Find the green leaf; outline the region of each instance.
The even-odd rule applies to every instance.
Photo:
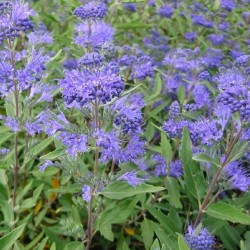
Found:
[[[112,225],[110,224],[105,224],[103,225],[99,228],[99,230],[101,235],[106,239],[112,242],[114,241],[114,235],[112,231]]]
[[[177,239],[172,237],[166,233],[162,226],[152,221],[151,222],[151,226],[155,233],[157,237],[160,241],[162,245],[165,244],[165,249],[168,250],[172,250],[177,249]]]
[[[186,91],[184,86],[182,85],[181,84],[178,88],[178,92],[177,93],[178,99],[180,103],[183,103],[185,99],[185,95],[187,95],[185,93]]]
[[[7,133],[2,133],[4,134],[0,134],[0,145],[1,145],[13,136],[13,134]]]
[[[22,234],[24,230],[25,226],[25,224],[23,224],[16,228],[12,231],[6,235],[4,237],[0,238],[0,242],[1,250],[9,250],[12,246]]]
[[[215,0],[214,3],[213,8],[214,10],[218,10],[220,7],[220,0]]]
[[[51,62],[57,58],[58,56],[59,58],[60,53],[61,55],[62,49],[60,49],[55,56],[50,59],[50,63]]]
[[[33,196],[32,197],[27,199],[23,201],[21,205],[21,209],[27,209],[35,206],[40,195],[43,189],[44,185],[45,184],[42,184],[36,188],[33,193]]]
[[[169,195],[170,200],[169,200],[172,205],[176,208],[182,208],[182,205],[180,201],[180,196],[181,198],[179,191],[179,185],[177,179],[168,176],[166,179],[166,188],[168,192],[168,197]]]
[[[156,238],[152,245],[150,249],[151,250],[160,250],[161,249],[160,246],[158,238],[157,240]]]
[[[161,94],[161,92],[163,84],[160,74],[156,74],[155,80],[155,84],[153,93],[146,98],[145,97],[145,102],[147,103],[154,99],[155,98],[159,95]]]
[[[49,191],[53,192],[62,193],[77,193],[81,191],[82,187],[82,185],[77,183],[73,184],[72,184],[68,186],[62,186],[61,188],[57,189],[50,189]]]
[[[46,139],[41,142],[30,150],[30,154],[35,156],[36,155],[37,155],[43,150],[50,144],[51,144],[54,139],[53,137],[50,137]]]
[[[112,232],[112,228],[111,225],[114,224],[121,224],[125,222],[129,216],[133,213],[135,206],[139,199],[136,196],[134,199],[130,200],[125,200],[119,203],[119,206],[116,205],[116,203],[112,202],[109,205],[103,212],[99,214],[97,219],[96,221],[95,228],[100,231],[103,236],[107,239],[111,241],[115,240],[114,239],[114,236]],[[107,232],[104,231],[107,230]]]
[[[36,237],[28,244],[26,244],[25,249],[27,250],[34,249],[34,248],[43,237],[44,233],[45,232],[41,232],[41,233],[36,236],[38,237]]]
[[[167,162],[170,162],[172,158],[172,156],[173,154],[171,145],[165,133],[163,132],[161,132],[161,145],[162,155],[166,158]]]
[[[50,250],[56,250],[56,243],[54,242],[51,247]]]
[[[9,224],[9,223],[13,222],[14,218],[14,214],[12,206],[7,200],[4,200],[0,199],[0,204],[1,212],[2,212],[4,217],[4,221]]]
[[[175,224],[171,221],[171,219],[159,210],[158,210],[152,206],[148,205],[145,204],[144,206],[153,217],[161,223],[161,224],[167,232],[169,234],[175,235],[175,232],[179,230],[178,229]]]
[[[230,162],[233,161],[235,161],[242,157],[247,151],[249,146],[249,141],[243,142],[239,141],[239,142],[235,144],[228,158]]]
[[[113,183],[112,183],[102,190],[101,194],[106,197],[111,199],[120,200],[136,195],[144,193],[152,193],[161,191],[165,189],[164,187],[159,187],[143,183],[143,184],[133,187],[128,184],[125,182],[115,182]]]
[[[57,149],[56,150],[45,155],[40,157],[40,160],[54,160],[61,156],[65,153],[66,149],[64,147],[63,149],[61,148]]]
[[[208,215],[221,220],[226,220],[234,223],[238,223],[246,225],[250,225],[250,216],[242,212],[241,209],[235,207],[229,204],[221,202],[219,202],[214,204],[213,204],[208,208],[206,212]]]
[[[246,246],[242,240],[240,242],[240,250],[247,250]]]
[[[132,22],[125,23],[121,23],[116,25],[115,27],[118,29],[122,30],[122,29],[126,30],[137,29],[145,29],[150,27],[150,25],[145,23],[143,23],[139,21],[130,21]]]
[[[241,234],[239,230],[232,226],[230,226],[228,222],[224,221],[225,223],[225,224],[221,229],[217,230],[216,230],[214,234],[219,237],[223,244],[224,249],[231,250],[233,250],[238,249],[240,240],[241,240]],[[219,220],[217,219],[217,221],[221,221]]]
[[[183,164],[184,174],[185,185],[186,189],[190,195],[197,199],[199,203],[205,192],[206,185],[207,185],[202,171],[195,161],[192,160],[192,146],[190,138],[188,129],[185,127],[183,131],[182,141],[181,144],[180,157]]]
[[[76,250],[84,250],[85,248],[82,242],[77,241],[73,241],[73,242],[68,243],[63,250],[73,250],[71,249]]]
[[[16,198],[16,203],[19,203],[24,196],[29,192],[32,186],[33,181],[31,180],[18,194]]]
[[[55,243],[58,249],[63,249],[64,245],[64,243],[61,238],[60,238],[57,236],[58,232],[58,228],[57,230],[57,234],[54,232],[56,231],[51,228],[53,227],[45,227],[44,225],[43,229],[45,233],[48,237],[50,242],[51,242]]]
[[[220,162],[218,158],[214,158],[206,154],[202,153],[198,154],[197,154],[193,156],[193,160],[200,162],[208,162],[213,164],[219,167],[221,166]]]
[[[151,227],[150,222],[147,218],[144,218],[143,222],[141,224],[141,230],[142,234],[143,242],[145,246],[145,249],[149,249],[152,244],[154,235],[154,233]]]
[[[182,235],[179,235],[178,238],[178,244],[179,250],[190,250],[190,249],[187,245]]]

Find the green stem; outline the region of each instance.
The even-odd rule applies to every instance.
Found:
[[[196,228],[199,224],[202,218],[203,213],[210,203],[209,201],[211,196],[218,181],[221,176],[222,173],[224,168],[228,164],[230,160],[229,157],[235,144],[236,144],[240,137],[242,132],[242,130],[241,128],[237,135],[233,138],[232,139],[229,144],[225,154],[225,158],[221,166],[217,172],[208,190],[204,200],[203,201],[201,205],[197,216],[194,224],[194,228]]]
[[[91,187],[91,196],[88,208],[88,215],[87,234],[87,241],[86,250],[88,250],[90,249],[93,236],[93,201],[94,197],[95,189],[94,187]],[[98,117],[99,113],[99,106],[97,98],[95,101],[94,108],[94,115],[95,127],[95,131],[96,133],[99,127],[99,121]],[[96,145],[95,150],[94,169],[94,179],[98,174],[98,168],[99,154],[99,150],[97,144]]]
[[[14,141],[14,180],[13,199],[13,209],[15,212],[16,202],[16,198],[18,183],[19,164],[18,159],[18,132],[15,132]],[[14,91],[15,109],[15,117],[17,121],[19,117],[19,95],[18,84],[16,80],[14,78]],[[15,68],[15,57],[13,48],[11,42],[9,42],[8,45],[9,45],[10,53],[10,58],[12,67]]]

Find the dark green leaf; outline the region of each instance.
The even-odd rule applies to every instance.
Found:
[[[250,216],[242,212],[242,210],[231,205],[226,203],[220,202],[213,204],[208,208],[206,212],[208,215],[221,220],[226,220],[234,223],[238,223],[246,225],[250,225]]]

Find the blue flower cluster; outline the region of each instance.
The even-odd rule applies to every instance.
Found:
[[[24,3],[21,1],[6,1],[0,3],[0,12],[1,16],[0,17],[1,21],[0,30],[0,42],[4,42],[4,39],[8,39],[12,41],[17,37],[21,36],[21,32],[27,33],[29,31],[33,31],[34,27],[34,26],[33,22],[29,19],[30,15],[32,15],[32,11],[30,11],[28,5]]]
[[[247,171],[241,163],[237,161],[232,161],[234,162],[230,162],[225,168],[224,171],[226,175],[231,188],[236,189],[238,189],[246,193],[250,186],[250,177],[248,172],[247,174]]]
[[[109,63],[105,65],[102,62],[102,57],[97,53],[84,54],[86,55],[79,61],[79,65],[78,69],[68,70],[65,71],[65,78],[60,81],[60,85],[63,89],[63,95],[66,103],[70,104],[75,101],[76,102],[83,106],[96,101],[99,103],[105,104],[110,101],[114,98],[120,96],[124,86],[123,80],[119,75],[119,70],[118,65],[114,62]]]
[[[250,104],[249,100],[250,92],[248,84],[249,84],[249,77],[244,71],[236,67],[228,69],[222,69],[220,73],[214,79],[218,82],[218,86],[220,93],[218,96],[218,102],[226,106],[230,109],[232,113],[239,112],[243,120],[250,120]]]
[[[101,2],[95,1],[91,1],[89,2],[83,6],[81,6],[75,9],[74,14],[75,15],[83,20],[90,19],[92,20],[101,19],[105,17],[107,10],[106,4]]]
[[[174,101],[171,105],[169,109],[169,117],[173,119],[177,118],[180,114],[180,106],[178,102],[179,101]]]
[[[192,228],[191,226],[188,227],[188,231],[185,235],[185,239],[188,245],[191,249],[192,250],[212,250],[215,242],[214,238],[205,227],[201,228],[200,230]]]
[[[142,96],[143,95],[135,95],[135,94],[128,97],[123,97],[116,101],[114,105],[111,106],[111,108],[114,113],[114,124],[117,126],[122,128],[123,133],[127,133],[132,134],[136,133],[141,132],[141,127],[143,120],[141,110],[144,106],[144,102]]]

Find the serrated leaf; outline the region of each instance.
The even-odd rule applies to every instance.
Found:
[[[161,191],[165,189],[164,187],[158,187],[151,185],[143,183],[143,184],[133,187],[128,184],[124,182],[116,182],[112,183],[102,190],[101,194],[106,197],[111,199],[120,200],[136,195],[144,193],[152,193]]]
[[[214,204],[213,204],[208,208],[206,212],[208,215],[221,220],[226,220],[235,223],[239,223],[245,225],[250,225],[250,216],[242,212],[241,209],[235,207],[229,204],[221,202],[219,202]]]
[[[11,249],[12,246],[22,234],[24,230],[25,226],[25,224],[23,224],[16,228],[12,231],[6,235],[4,237],[0,238],[0,242],[1,250],[7,250]]]
[[[99,228],[100,232],[101,235],[108,240],[112,242],[114,241],[114,235],[112,231],[112,225],[110,224],[105,224],[103,225]]]

